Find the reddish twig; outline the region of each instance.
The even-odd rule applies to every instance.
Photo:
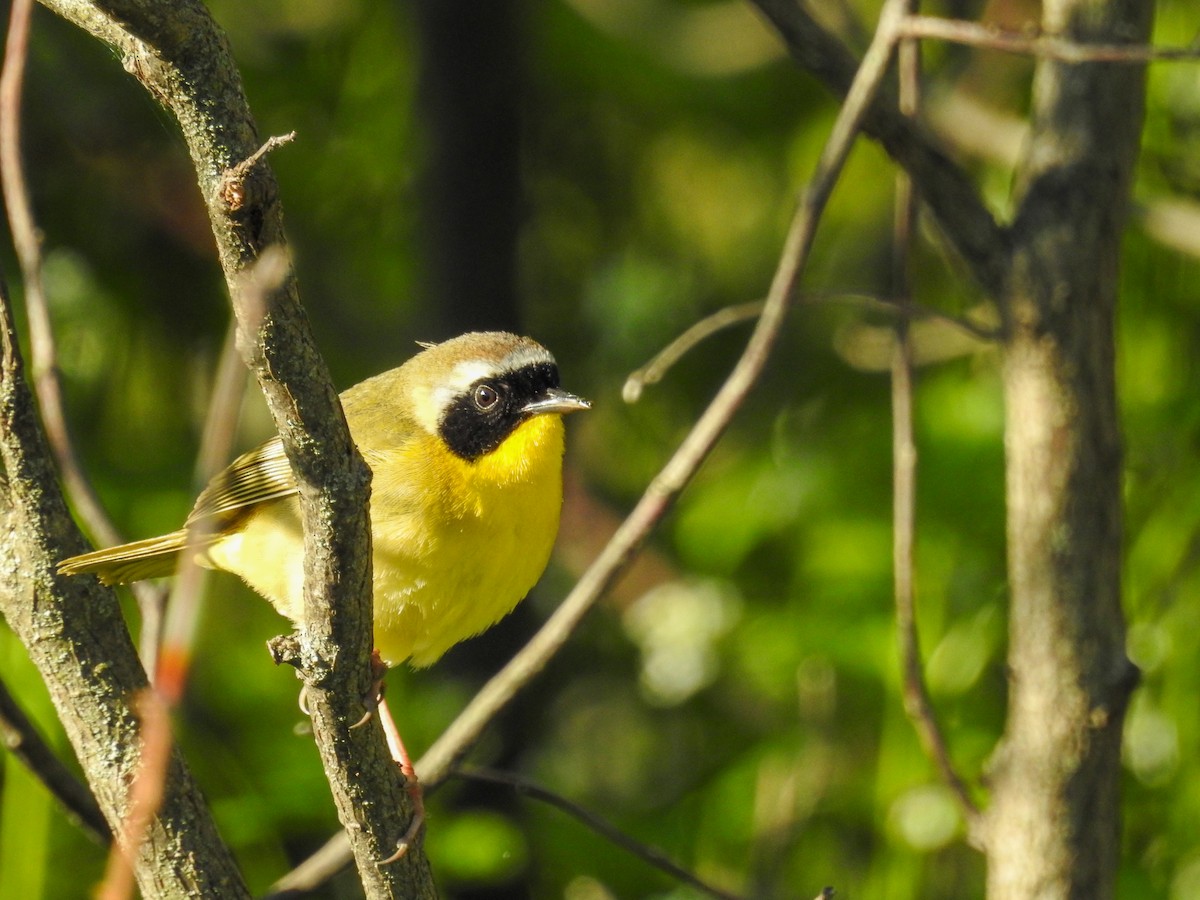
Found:
[[[187,546],[181,555],[163,629],[162,650],[154,684],[172,708],[182,697],[199,619],[203,589],[207,573],[196,561],[196,550],[205,544],[209,534],[203,523],[189,531]],[[232,456],[240,408],[248,372],[236,348],[236,327],[231,327],[222,349],[195,469],[195,481],[200,488],[207,484]],[[265,311],[266,297],[281,285],[290,267],[286,251],[280,247],[266,248],[254,263],[240,274],[239,289],[246,311],[248,331],[254,332]]]
[[[141,755],[137,773],[130,790],[129,808],[117,839],[113,844],[103,880],[93,895],[99,900],[125,900],[134,894],[134,860],[149,828],[161,806],[165,781],[173,743],[170,728],[169,709],[155,689],[145,689],[136,696],[134,706],[140,721]]]

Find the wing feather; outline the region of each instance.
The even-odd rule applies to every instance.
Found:
[[[290,464],[283,450],[281,440],[277,437],[240,456],[213,479],[200,495],[185,524],[185,529],[200,526],[220,532],[227,530],[241,520],[260,504],[295,494],[298,490]]]
[[[278,437],[242,455],[214,478],[200,495],[183,529],[169,534],[76,556],[59,563],[58,570],[64,574],[97,573],[105,583],[122,583],[173,574],[178,562],[177,558],[191,537],[198,551],[209,547],[223,534],[232,531],[261,504],[297,493],[295,479]]]

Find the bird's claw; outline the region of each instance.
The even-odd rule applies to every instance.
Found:
[[[368,723],[375,714],[383,700],[386,686],[385,679],[388,669],[387,664],[383,662],[377,650],[373,650],[371,658],[372,684],[363,698],[364,714],[350,729],[356,729]]]

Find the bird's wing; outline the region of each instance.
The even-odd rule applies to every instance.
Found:
[[[228,531],[260,504],[295,494],[298,490],[290,464],[283,450],[281,440],[277,437],[238,457],[213,479],[199,496],[185,526],[189,529],[198,526],[218,532]]]
[[[236,529],[260,504],[289,496],[298,490],[279,438],[275,438],[238,458],[212,480],[198,498],[184,528],[170,534],[92,552],[67,559],[59,563],[58,570],[67,575],[94,572],[107,584],[120,583],[172,575],[178,564],[178,554],[191,542],[195,550],[201,550],[215,543],[223,534]]]

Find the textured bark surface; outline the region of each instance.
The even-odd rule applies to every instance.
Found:
[[[1008,530],[1011,591],[1010,648],[1011,696],[1004,740],[994,760],[987,837],[989,896],[996,899],[1113,897],[1119,856],[1119,787],[1122,722],[1137,673],[1126,657],[1121,594],[1122,520],[1121,444],[1115,386],[1114,329],[1120,250],[1142,121],[1145,67],[1128,65],[1074,65],[1042,61],[1035,77],[1031,140],[1019,172],[1019,212],[1012,229],[1013,260],[1006,306],[1010,330],[1005,363]],[[1148,39],[1152,5],[1141,0],[1053,0],[1044,6],[1044,31],[1084,42],[1141,42]]]
[[[148,685],[113,592],[92,579],[62,578],[53,572],[56,561],[86,548],[60,493],[51,455],[38,424],[7,312],[0,316],[3,364],[0,370],[0,456],[3,462],[3,489],[0,494],[0,611],[42,674],[59,717],[103,813],[114,832],[119,830],[129,811],[129,787],[139,775],[142,727],[134,708],[135,695]],[[160,808],[137,855],[136,874],[145,897],[217,896],[234,898],[250,896],[231,855],[219,837],[209,811],[177,752],[172,755]]]

